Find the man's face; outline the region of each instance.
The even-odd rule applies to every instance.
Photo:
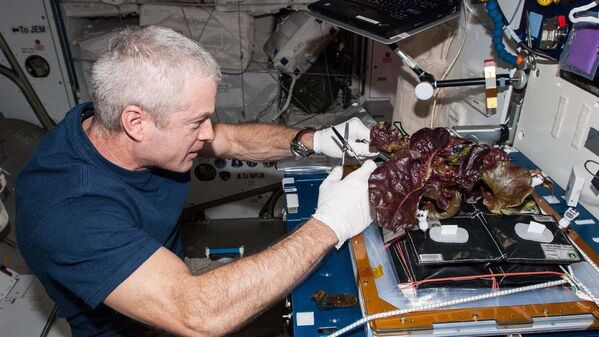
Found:
[[[187,109],[175,113],[170,116],[163,128],[158,128],[152,121],[148,121],[144,134],[143,146],[141,155],[145,157],[148,166],[158,167],[164,169],[177,172],[185,172],[191,169],[193,163],[193,159],[197,157],[199,151],[206,143],[214,140],[214,133],[210,117],[214,110],[217,86],[215,80],[208,78],[192,79],[187,83],[181,95],[187,98]]]

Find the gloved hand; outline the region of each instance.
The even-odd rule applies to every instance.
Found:
[[[369,151],[370,129],[363,124],[356,116],[348,121],[335,126],[335,129],[344,137],[345,124],[349,122],[349,136],[348,142],[359,157],[374,157],[378,153]],[[321,153],[330,157],[339,158],[342,156],[342,144],[334,133],[331,127],[314,132],[313,149],[317,153]],[[364,140],[368,142],[356,142],[356,140]]]
[[[330,227],[338,237],[339,241],[335,248],[339,249],[345,241],[360,233],[373,221],[374,211],[370,206],[369,202],[368,185],[368,179],[377,166],[372,160],[367,160],[359,169],[353,172],[341,180],[343,172],[342,167],[335,167],[328,176],[322,183],[319,190],[318,205],[313,217]]]

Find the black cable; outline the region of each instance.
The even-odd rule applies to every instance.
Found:
[[[46,337],[49,333],[50,332],[53,325],[56,320],[57,316],[57,305],[54,305],[54,306],[50,315],[40,335],[40,337]]]
[[[549,55],[542,52],[537,51],[529,47],[524,43],[522,41],[517,45],[529,52],[535,55],[547,59],[545,60],[539,60],[535,61],[538,63],[545,64],[558,64],[559,62],[558,60]]]
[[[599,178],[599,175],[596,174],[591,171],[588,167],[588,163],[592,163],[598,165],[599,165],[599,162],[598,162],[594,160],[587,160],[584,164],[584,166],[585,170],[595,178]]]
[[[255,122],[259,122],[259,121],[263,116],[266,112],[270,111],[270,110],[274,104],[279,98],[278,94],[277,96],[276,96],[272,99],[264,109],[257,114],[253,121]]]

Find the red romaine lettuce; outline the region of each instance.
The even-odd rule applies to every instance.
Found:
[[[394,127],[386,123],[381,125],[377,125],[371,128],[371,137],[370,146],[386,153],[393,154],[399,151],[404,149],[408,149],[409,145],[409,137],[404,138],[399,135],[399,131]]]
[[[371,145],[374,149],[391,154],[391,159],[376,169],[369,179],[370,204],[375,207],[377,220],[380,226],[393,230],[417,228],[416,212],[419,208],[429,210],[429,219],[442,219],[451,217],[459,211],[462,201],[475,202],[483,196],[485,205],[493,212],[500,212],[501,208],[519,205],[532,192],[530,173],[522,168],[514,167],[504,151],[484,145],[473,145],[463,138],[450,136],[445,128],[421,129],[410,137],[401,138],[396,130],[385,126],[371,128]]]

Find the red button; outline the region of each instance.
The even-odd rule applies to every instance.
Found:
[[[562,15],[561,15],[557,17],[558,21],[558,24],[560,28],[562,28],[566,27],[566,17]]]

